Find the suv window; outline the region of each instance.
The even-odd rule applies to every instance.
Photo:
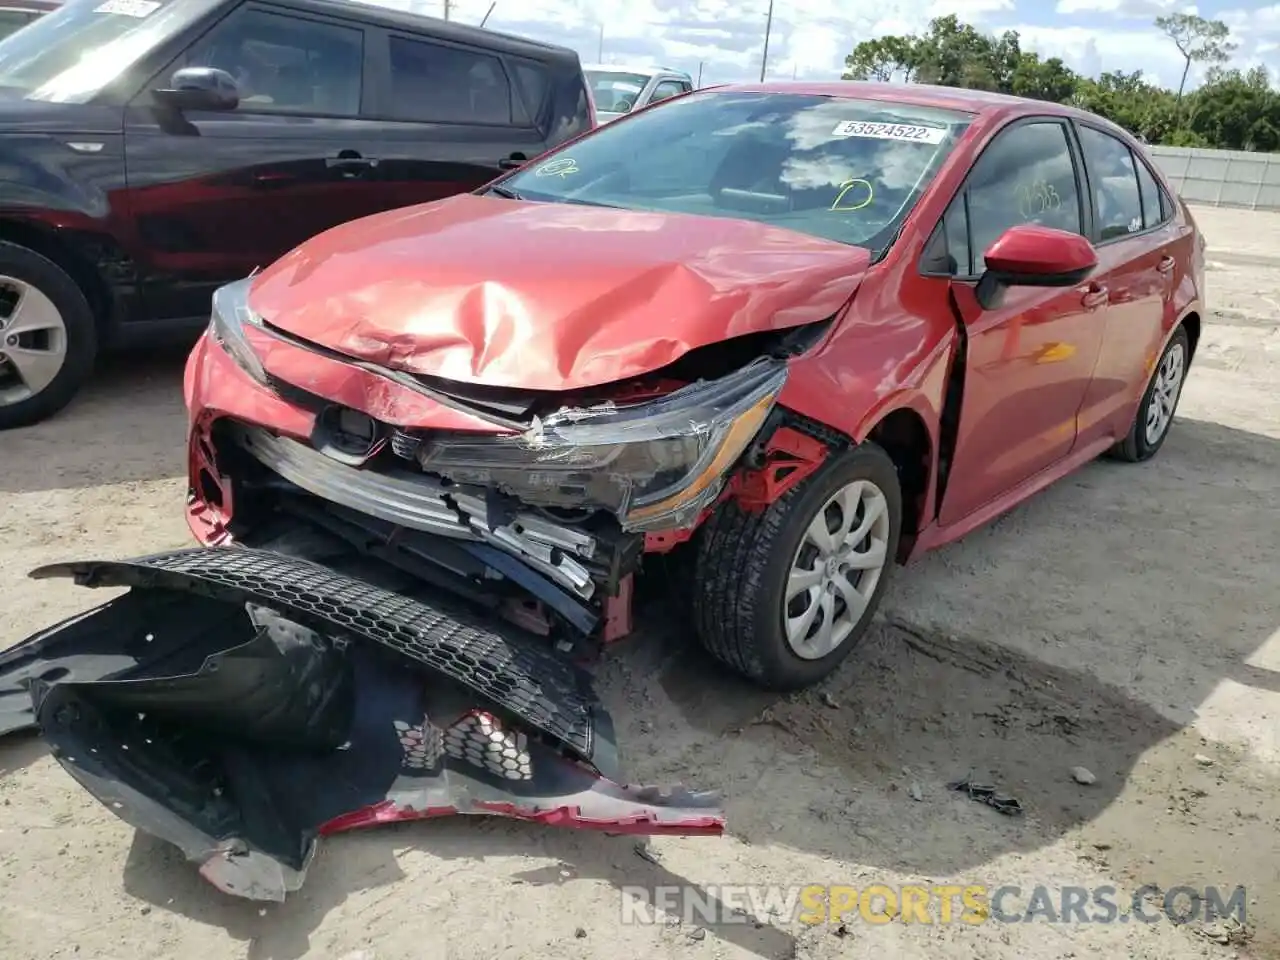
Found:
[[[1079,131],[1082,148],[1090,174],[1098,223],[1099,239],[1104,241],[1142,230],[1144,225],[1141,197],[1134,157],[1125,143],[1111,135],[1087,126],[1080,126]]]
[[[1082,234],[1079,196],[1075,170],[1064,124],[1054,121],[1023,123],[999,134],[980,156],[970,174],[965,190],[956,198],[943,221],[950,255],[955,258],[955,271],[961,275],[979,275],[986,266],[982,255],[999,236],[1014,225],[1032,223]]]
[[[1135,156],[1135,160],[1142,206],[1144,228],[1155,227],[1168,219],[1168,206],[1161,195],[1162,191],[1150,170],[1142,160]]]
[[[30,22],[38,18],[39,14],[34,12],[10,9],[0,9],[0,37],[4,37],[16,31]]]
[[[243,9],[231,15],[192,47],[185,60],[187,66],[206,66],[226,70],[240,87],[241,109],[248,111],[312,115],[357,116],[360,110],[362,82],[364,33],[359,29],[314,21],[253,9]]]
[[[510,83],[499,59],[491,55],[461,48],[392,36],[390,40],[392,115],[393,119],[426,122],[511,125],[512,118]]]
[[[686,91],[685,85],[678,81],[672,80],[663,81],[657,85],[650,99],[650,103],[655,103],[678,95]]]

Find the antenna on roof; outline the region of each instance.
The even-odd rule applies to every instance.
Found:
[[[482,19],[479,25],[482,29],[485,26],[496,5],[497,0],[492,0],[492,1],[486,13]]]

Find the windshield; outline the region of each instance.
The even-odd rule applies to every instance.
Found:
[[[694,94],[603,127],[555,155],[503,181],[501,187],[525,199],[749,219],[879,251],[887,248],[910,210],[972,119],[970,114],[892,102],[793,94],[711,92]]]
[[[589,70],[584,72],[594,100],[597,110],[601,112],[625,113],[631,110],[650,78],[642,74],[607,71],[593,71]]]
[[[72,0],[0,41],[0,90],[32,100],[84,104],[151,50],[177,33],[211,7],[215,0]]]

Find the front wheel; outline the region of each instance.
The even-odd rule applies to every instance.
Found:
[[[898,548],[902,513],[901,491],[894,463],[880,447],[866,443],[827,462],[812,476],[761,512],[749,513],[727,502],[710,518],[700,534],[695,581],[695,614],[700,640],[714,656],[755,683],[777,691],[809,687],[835,670],[863,637],[888,583]]]

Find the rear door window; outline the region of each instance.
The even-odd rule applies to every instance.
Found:
[[[513,122],[511,85],[500,58],[482,51],[393,36],[389,40],[391,92],[390,119],[421,122],[511,126]]]
[[[1128,146],[1116,137],[1091,127],[1080,125],[1078,129],[1081,143],[1093,190],[1099,240],[1105,241],[1144,230],[1143,206],[1135,160]]]
[[[1153,175],[1144,162],[1135,157],[1142,207],[1144,227],[1148,229],[1159,225],[1168,219],[1168,206],[1161,196],[1162,191]]]

